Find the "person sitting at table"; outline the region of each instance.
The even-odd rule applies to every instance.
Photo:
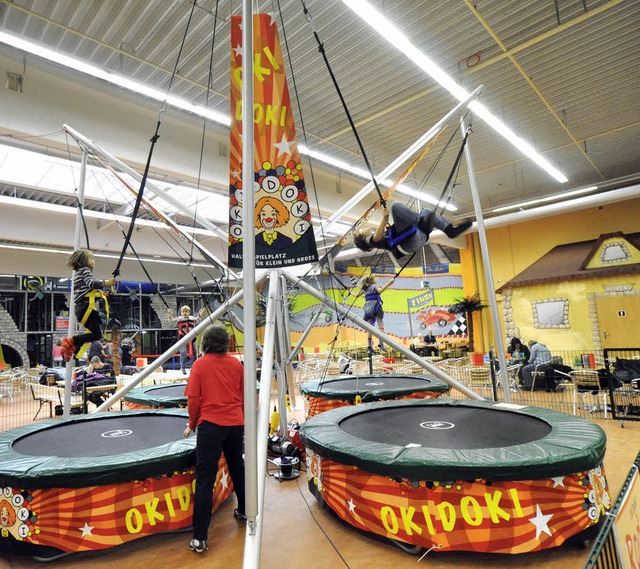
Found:
[[[111,365],[102,362],[98,356],[94,356],[88,366],[76,372],[72,387],[72,392],[83,392],[88,388],[101,386],[112,385],[115,381],[113,375],[114,371]],[[109,393],[112,389],[91,391],[87,393],[87,400],[98,406],[106,400]]]
[[[103,362],[98,356],[94,356],[91,360],[89,365],[87,368],[88,373],[94,373],[110,377],[114,377],[114,371],[112,365],[109,363]]]
[[[510,354],[513,361],[513,363],[521,363],[525,365],[529,363],[530,353],[530,349],[525,345],[523,345],[520,339],[516,337],[513,337],[507,349],[508,354]]]
[[[438,356],[439,354],[437,347],[437,338],[432,334],[432,330],[430,328],[424,336],[423,339],[425,345],[423,349],[428,357],[434,356]]]
[[[529,345],[530,349],[529,362],[520,369],[521,386],[525,389],[531,389],[534,381],[533,373],[539,365],[540,366],[537,371],[546,371],[547,368],[543,368],[541,365],[549,363],[552,357],[550,350],[543,344],[534,340],[530,340]]]

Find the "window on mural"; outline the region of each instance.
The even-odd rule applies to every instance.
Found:
[[[536,322],[536,327],[541,328],[548,328],[567,327],[568,325],[566,318],[567,311],[565,309],[567,305],[567,300],[554,300],[552,301],[547,301],[537,302],[533,304],[534,318]]]

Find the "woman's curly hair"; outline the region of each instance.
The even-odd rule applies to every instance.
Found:
[[[207,353],[224,354],[228,351],[229,337],[227,330],[222,324],[213,324],[208,326],[203,333],[200,344],[200,349],[202,353]]]

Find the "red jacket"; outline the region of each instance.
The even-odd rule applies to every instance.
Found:
[[[193,431],[203,421],[225,426],[238,426],[244,424],[244,369],[242,364],[233,356],[226,354],[207,354],[195,361],[191,369],[190,376],[184,393],[188,398],[189,426]]]

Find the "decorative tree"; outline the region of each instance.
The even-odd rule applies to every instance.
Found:
[[[469,351],[474,352],[473,321],[472,312],[480,311],[487,307],[480,299],[478,291],[472,296],[464,297],[460,299],[454,299],[455,303],[448,308],[448,312],[454,314],[464,314],[466,319],[469,341]]]

